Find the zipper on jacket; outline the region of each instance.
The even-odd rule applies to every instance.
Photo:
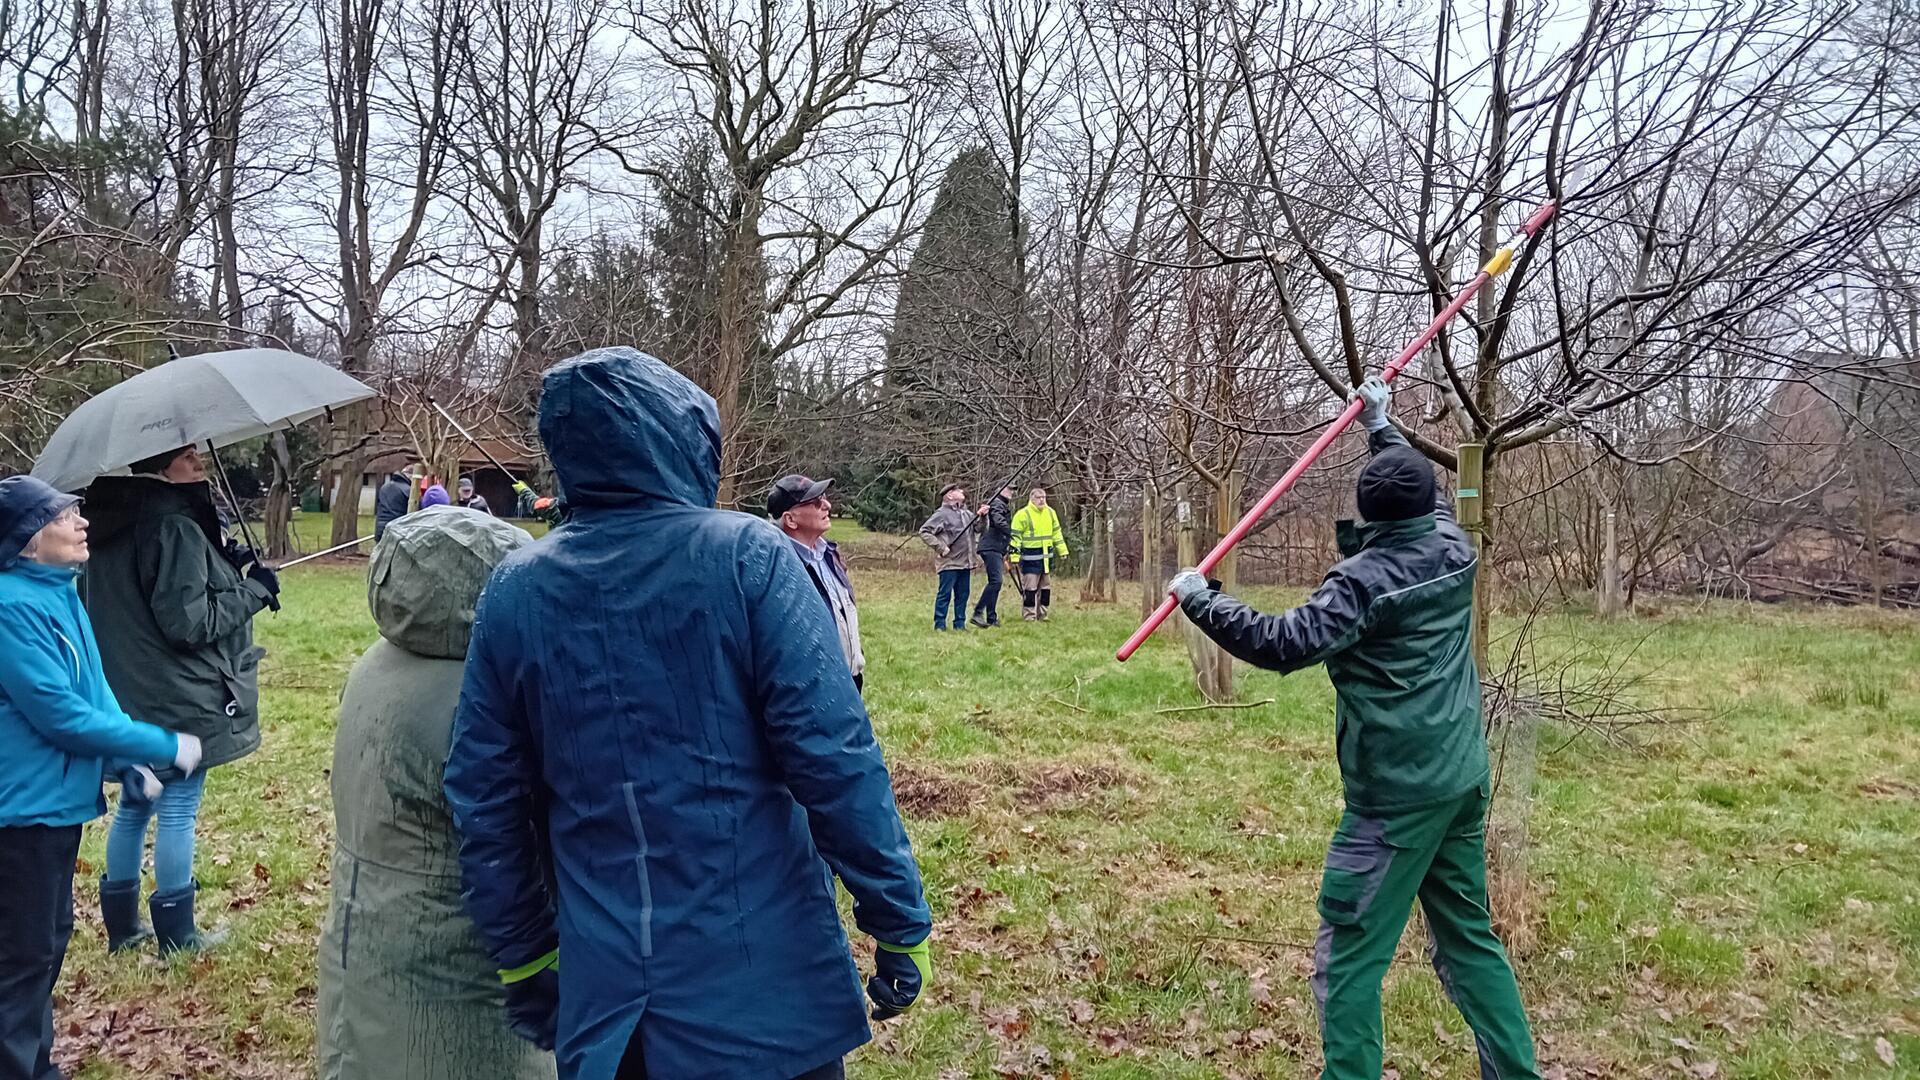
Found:
[[[634,783],[630,781],[623,784],[623,790],[630,821],[638,848],[635,859],[640,894],[641,910],[640,930],[641,936],[641,954],[643,958],[651,958],[653,954],[651,926],[653,913],[653,902],[647,864],[648,844],[644,827],[638,806]]]
[[[73,676],[77,684],[83,679],[82,662],[76,646],[59,630],[55,628],[54,633],[71,656],[73,667]]]

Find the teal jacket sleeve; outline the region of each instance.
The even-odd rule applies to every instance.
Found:
[[[830,615],[811,586],[799,558],[787,544],[769,545],[750,535],[737,563],[746,599],[755,694],[771,751],[793,796],[806,813],[816,848],[851,894],[856,926],[883,943],[906,946],[925,941],[933,926],[915,856],[898,811],[889,774],[862,700],[850,677]]]
[[[269,595],[264,587],[244,578],[228,585],[213,582],[208,569],[208,556],[219,557],[193,522],[181,515],[170,514],[161,519],[144,558],[149,559],[149,604],[158,628],[170,645],[183,650],[202,648],[229,636],[267,606]]]
[[[32,612],[0,609],[0,690],[36,732],[53,745],[72,755],[141,763],[170,764],[175,759],[178,737],[160,727],[132,720],[123,713],[97,709],[75,688],[81,644],[68,639],[51,620],[35,617]]]

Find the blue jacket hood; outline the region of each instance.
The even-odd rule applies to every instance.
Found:
[[[631,347],[608,347],[589,351],[553,366],[544,375],[538,429],[551,460],[564,502],[572,508],[620,505],[643,501],[660,501],[710,508],[717,498],[722,440],[715,401],[694,383],[658,359]]]

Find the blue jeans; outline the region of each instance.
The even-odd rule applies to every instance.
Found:
[[[939,582],[934,614],[935,629],[942,629],[946,627],[950,598],[952,602],[953,624],[956,628],[964,628],[967,615],[970,586],[970,570],[966,569],[939,570]]]
[[[196,825],[206,774],[203,769],[184,779],[166,783],[159,798],[152,804],[134,804],[122,796],[106,842],[106,879],[110,881],[139,880],[148,822],[157,816],[154,845],[156,890],[163,893],[184,888],[192,883]]]

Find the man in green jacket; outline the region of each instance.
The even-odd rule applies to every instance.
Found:
[[[1338,540],[1343,557],[1304,606],[1265,616],[1212,587],[1197,571],[1185,570],[1168,585],[1188,617],[1228,653],[1250,664],[1287,673],[1324,662],[1336,692],[1337,747],[1346,807],[1328,851],[1318,906],[1322,920],[1316,944],[1312,985],[1320,1011],[1325,1062],[1322,1080],[1378,1080],[1382,1067],[1381,985],[1417,896],[1427,919],[1430,957],[1444,988],[1474,1032],[1484,1080],[1539,1078],[1529,1029],[1508,958],[1491,928],[1485,877],[1484,820],[1490,788],[1479,679],[1470,645],[1476,550],[1457,524],[1426,459],[1412,449],[1387,417],[1388,387],[1371,378],[1359,388],[1372,457],[1357,483],[1357,505],[1365,523],[1340,522]]]

